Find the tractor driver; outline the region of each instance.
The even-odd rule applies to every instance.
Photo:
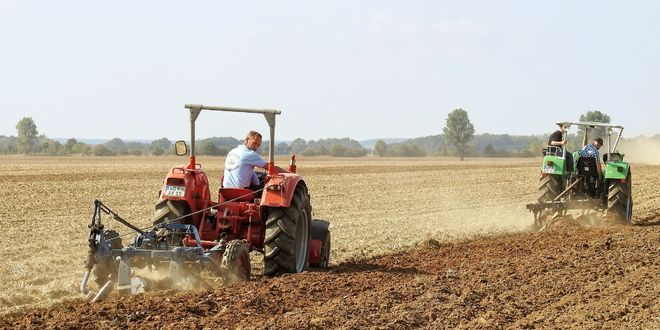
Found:
[[[261,145],[262,141],[262,135],[255,131],[250,131],[246,136],[243,144],[238,146],[230,151],[226,158],[224,172],[224,176],[222,186],[225,188],[248,188],[254,190],[259,190],[260,181],[253,168],[257,167],[267,169],[268,163],[263,159],[259,155],[256,151]],[[276,173],[281,173],[287,171],[274,165]]]
[[[596,159],[596,163],[597,169],[599,174],[602,174],[602,169],[600,161],[599,150],[602,146],[603,142],[602,138],[596,138],[589,144],[585,145],[580,153],[580,157],[593,157]]]
[[[559,152],[563,154],[563,150],[567,142],[564,138],[566,132],[567,126],[562,123],[557,123],[559,129],[551,134],[548,141],[548,146],[559,147]],[[566,165],[567,172],[572,172],[573,168],[573,158],[571,153],[567,151],[565,155]]]
[[[256,151],[261,145],[262,139],[262,135],[255,131],[250,131],[246,136],[243,143],[230,151],[226,158],[224,172],[223,187],[228,188],[251,188],[259,186],[259,180],[254,170],[254,167],[267,168],[267,162],[259,156]]]

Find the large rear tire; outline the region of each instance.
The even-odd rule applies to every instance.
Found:
[[[94,269],[95,281],[99,288],[106,284],[108,280],[116,281],[118,271],[117,264],[112,258],[106,258],[108,259],[99,263],[95,264]],[[105,241],[109,243],[111,249],[122,249],[123,245],[121,239],[119,235],[116,231],[112,230],[105,230],[104,235]]]
[[[249,247],[247,242],[243,240],[232,240],[227,245],[223,254],[220,266],[222,273],[222,277],[224,282],[229,284],[230,283],[249,281],[251,276],[251,268],[249,251]]]
[[[549,174],[541,177],[539,183],[539,196],[538,201],[540,203],[553,201],[562,191],[562,176]],[[543,210],[536,217],[533,227],[534,230],[540,230],[548,221],[558,213],[552,210]]]
[[[265,240],[264,271],[265,275],[272,276],[284,273],[295,273],[302,272],[305,268],[307,264],[310,235],[311,217],[311,208],[306,188],[300,183],[296,188],[290,206],[285,208],[270,208],[266,222]]]
[[[615,221],[627,224],[632,224],[633,201],[632,198],[632,182],[631,173],[629,172],[624,183],[619,180],[611,180],[608,189],[607,215]]]
[[[562,177],[558,175],[547,175],[541,177],[539,183],[539,187],[538,189],[540,194],[538,200],[539,202],[543,202],[552,201],[562,192],[561,187]]]

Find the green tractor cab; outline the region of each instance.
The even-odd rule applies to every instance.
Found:
[[[570,127],[581,127],[584,131],[582,146],[592,142],[588,139],[589,130],[598,127],[605,128],[607,136],[606,142],[607,150],[600,150],[604,164],[599,173],[597,163],[601,160],[591,157],[580,157],[580,149],[571,153],[573,160],[571,165],[568,160],[566,148],[551,146],[543,149],[543,161],[540,169],[539,188],[539,196],[536,203],[527,204],[527,208],[534,214],[534,226],[537,231],[546,228],[557,218],[570,210],[576,210],[581,211],[583,215],[597,214],[615,221],[630,224],[632,220],[632,178],[630,165],[624,161],[624,154],[617,152],[616,149],[624,127],[609,124],[592,122],[568,122],[564,121],[556,123],[566,128],[564,139]]]

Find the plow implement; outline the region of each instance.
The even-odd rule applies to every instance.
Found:
[[[566,214],[567,211],[572,210],[582,210],[583,214],[595,210],[603,210],[603,206],[601,200],[574,200],[570,201],[551,201],[527,204],[526,208],[532,212],[534,216],[534,226],[539,231],[545,230],[547,228],[559,217]]]
[[[97,283],[101,289],[95,298],[97,300],[111,291],[114,284],[119,294],[134,294],[143,292],[147,289],[145,281],[137,277],[132,277],[132,267],[153,269],[166,270],[172,283],[172,289],[179,289],[187,271],[192,270],[198,271],[208,270],[220,276],[226,281],[235,275],[233,271],[236,260],[227,260],[225,254],[228,243],[225,239],[219,239],[211,249],[205,249],[197,229],[194,225],[171,222],[154,225],[149,231],[145,231],[131,224],[98,200],[94,200],[95,208],[90,226],[89,247],[83,278],[80,285],[80,291],[84,294],[90,293],[87,285],[90,275],[94,270]],[[113,219],[134,230],[138,235],[129,246],[123,247],[120,236],[114,230],[105,230],[102,220],[102,213],[112,215]],[[174,245],[175,241],[185,242],[185,245]],[[232,246],[239,245],[233,242]]]

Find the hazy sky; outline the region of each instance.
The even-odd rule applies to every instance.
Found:
[[[50,137],[149,139],[164,137],[177,139],[189,137],[188,114],[184,108],[185,103],[280,109],[277,139],[413,137],[439,134],[451,109],[466,109],[478,133],[538,134],[552,131],[556,120],[577,120],[580,114],[595,109],[611,115],[613,122],[625,126],[624,136],[660,134],[660,1],[196,1],[0,1],[0,135],[16,135],[15,124],[23,117],[33,117],[40,132]],[[249,128],[268,132],[263,116],[206,113],[199,116],[197,136],[243,136]]]

